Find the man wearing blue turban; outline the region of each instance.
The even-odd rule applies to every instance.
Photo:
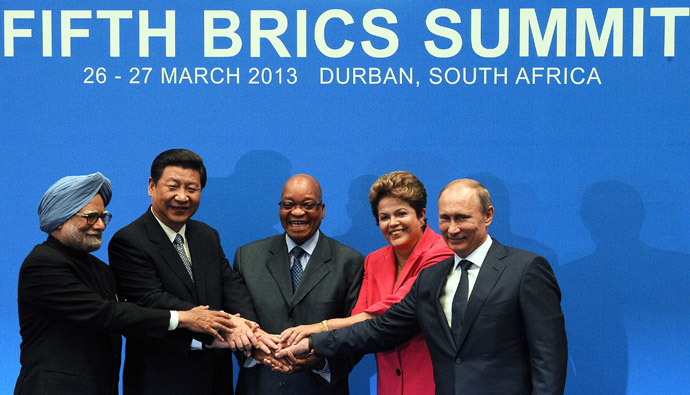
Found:
[[[107,265],[89,253],[100,248],[103,233],[112,215],[104,210],[112,196],[111,181],[99,172],[88,175],[64,177],[50,187],[41,200],[38,210],[40,229],[49,234],[48,239],[34,248],[24,261],[20,270],[18,286],[18,310],[22,340],[20,361],[22,365],[14,394],[73,393],[83,395],[117,394],[121,351],[121,333],[137,336],[163,337],[176,328],[211,334],[222,340],[221,331],[232,331],[233,323],[229,314],[210,310],[205,305],[186,311],[157,310],[117,301],[115,281]]]

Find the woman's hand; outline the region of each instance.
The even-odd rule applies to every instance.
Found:
[[[295,343],[299,342],[300,340],[313,334],[320,333],[325,329],[321,323],[317,323],[313,324],[307,325],[302,325],[286,329],[280,334],[280,338],[281,342],[286,346],[290,346]]]

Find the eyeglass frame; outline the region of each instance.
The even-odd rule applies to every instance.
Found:
[[[304,202],[300,203],[292,202],[285,202],[281,201],[277,203],[280,207],[280,208],[288,211],[293,210],[298,207],[302,208],[305,211],[311,211],[323,207],[324,204],[323,201],[319,202]],[[308,209],[307,205],[314,206]],[[290,207],[285,207],[286,204]]]
[[[102,213],[97,212],[81,213],[76,213],[75,215],[86,218],[87,224],[91,226],[95,225],[100,218],[104,223],[104,225],[108,225],[112,218],[112,213],[105,211]]]

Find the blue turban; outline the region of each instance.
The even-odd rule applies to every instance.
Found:
[[[55,229],[77,213],[93,199],[97,193],[101,195],[106,206],[110,201],[112,194],[112,186],[111,181],[99,172],[87,175],[75,176],[68,176],[59,180],[50,187],[45,193],[38,207],[39,223],[40,230],[50,234]]]

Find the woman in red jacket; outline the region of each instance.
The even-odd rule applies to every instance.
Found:
[[[453,255],[441,236],[427,226],[425,217],[427,196],[423,185],[411,172],[395,171],[379,178],[370,188],[369,199],[375,219],[389,245],[370,253],[365,260],[365,272],[359,297],[351,317],[325,320],[319,323],[286,329],[281,335],[281,340],[289,345],[309,335],[328,330],[338,329],[379,315],[405,296],[421,270]],[[431,360],[424,338],[420,334],[390,351],[376,353],[378,377],[377,386],[378,394],[434,394],[434,386]]]

